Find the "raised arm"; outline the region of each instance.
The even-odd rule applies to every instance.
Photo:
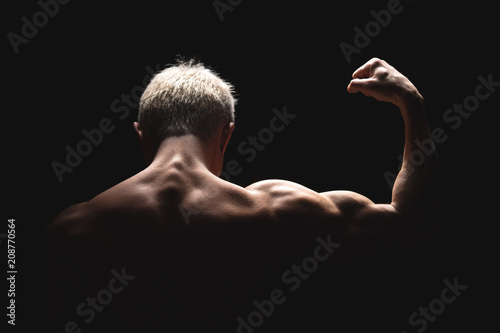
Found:
[[[395,181],[392,193],[392,200],[391,205],[401,214],[410,213],[422,203],[431,184],[437,160],[434,144],[426,120],[423,99],[415,86],[404,76],[386,62],[377,58],[373,58],[353,73],[353,79],[347,88],[350,93],[361,92],[367,96],[373,97],[380,101],[391,102],[400,108],[405,127],[405,142],[402,167]]]
[[[296,218],[305,220],[318,219],[330,221],[348,232],[376,233],[383,232],[394,227],[399,228],[400,224],[395,222],[409,215],[423,203],[431,184],[437,159],[434,144],[426,120],[422,96],[411,82],[394,68],[381,59],[373,58],[353,73],[353,78],[347,88],[350,93],[361,92],[380,101],[391,102],[400,108],[405,126],[405,147],[402,167],[394,183],[391,204],[376,204],[363,195],[350,191],[333,191],[318,193],[294,183],[277,180],[271,180],[255,183],[246,188],[265,198],[262,204],[270,203],[282,213],[288,211],[288,219]]]

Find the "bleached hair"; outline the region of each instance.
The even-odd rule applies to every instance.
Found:
[[[189,134],[193,134],[204,140],[208,139],[221,126],[230,122],[234,122],[235,116],[234,106],[236,102],[232,85],[219,77],[217,73],[194,60],[184,61],[178,59],[178,63],[167,68],[156,74],[146,88],[141,98],[139,106],[138,122],[149,137],[158,143],[168,137]]]

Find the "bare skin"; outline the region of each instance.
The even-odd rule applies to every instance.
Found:
[[[407,216],[421,204],[429,187],[436,160],[435,154],[428,156],[420,166],[410,166],[409,153],[417,148],[413,141],[428,139],[430,135],[423,106],[423,99],[413,84],[385,61],[374,58],[355,71],[347,89],[350,94],[360,92],[381,101],[393,103],[400,108],[405,126],[405,147],[402,167],[394,185],[391,204],[377,204],[361,194],[349,191],[332,191],[319,193],[295,183],[281,180],[264,180],[243,188],[218,178],[222,168],[224,152],[234,127],[232,122],[222,126],[207,143],[192,135],[168,138],[162,142],[157,151],[152,148],[147,137],[138,123],[134,124],[149,166],[141,172],[100,194],[87,202],[71,206],[56,217],[47,231],[47,242],[53,246],[53,253],[67,252],[67,257],[78,261],[81,256],[73,254],[69,243],[87,248],[86,254],[106,259],[102,267],[116,267],[117,263],[138,262],[146,266],[153,263],[147,256],[172,239],[188,241],[191,234],[224,235],[217,240],[218,246],[237,246],[231,250],[271,262],[280,262],[280,253],[294,253],[301,233],[313,235],[321,229],[333,235],[338,242],[361,234],[372,235],[388,233],[401,226]],[[233,232],[239,235],[249,235],[250,240],[235,241],[231,236]],[[266,259],[266,252],[274,250],[272,258]],[[281,266],[276,265],[277,274],[284,271]],[[281,238],[277,234],[288,235]]]

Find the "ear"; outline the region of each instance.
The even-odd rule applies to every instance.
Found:
[[[226,124],[225,124],[221,132],[220,143],[220,148],[222,155],[225,153],[225,150],[229,142],[229,140],[235,127],[235,126],[234,122],[230,122]]]
[[[146,166],[150,164],[154,158],[155,152],[152,147],[151,144],[148,139],[146,134],[143,130],[138,122],[134,122],[133,125],[135,131],[137,135],[141,149],[143,153]]]
[[[144,142],[143,144],[144,138],[144,133],[139,123],[134,121],[133,126],[140,144],[142,150],[144,151]]]

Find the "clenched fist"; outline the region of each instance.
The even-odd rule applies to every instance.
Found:
[[[390,102],[400,107],[408,98],[422,98],[417,89],[410,81],[393,67],[383,60],[377,58],[373,58],[355,71],[352,76],[353,78],[346,89],[351,93],[362,92],[365,96],[373,97],[380,101]]]

